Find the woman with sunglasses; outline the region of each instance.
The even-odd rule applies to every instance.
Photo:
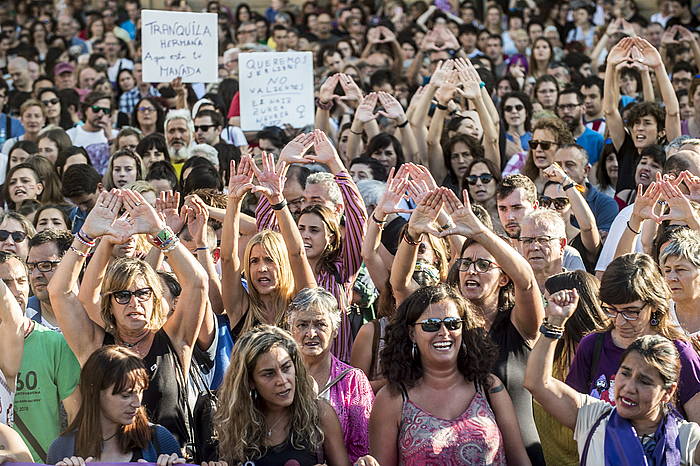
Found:
[[[509,161],[514,156],[520,153],[527,152],[529,148],[529,142],[532,138],[532,133],[531,120],[533,111],[531,102],[527,95],[521,92],[510,92],[501,99],[500,111],[504,128],[505,146],[505,155]]]
[[[501,180],[500,170],[488,159],[475,159],[467,169],[462,185],[468,190],[472,203],[484,207],[489,214],[494,225],[500,225],[496,201],[496,189]]]
[[[535,184],[537,188],[538,194],[542,194],[547,179],[542,172],[553,163],[555,154],[558,148],[564,145],[575,144],[575,140],[571,132],[564,122],[558,118],[543,118],[538,120],[533,129],[533,137],[529,144],[529,152],[522,173],[531,179]]]
[[[23,262],[26,262],[29,250],[28,241],[35,235],[36,231],[30,221],[23,215],[14,211],[5,211],[0,214],[0,251],[3,251],[15,254],[21,258]]]
[[[104,345],[116,344],[130,348],[143,359],[150,381],[142,397],[150,419],[167,428],[183,445],[188,437],[187,420],[187,375],[190,369],[193,350],[207,305],[208,279],[206,272],[153,208],[139,193],[127,190],[102,191],[48,286],[50,299],[62,330],[70,347],[83,366],[94,351]],[[95,239],[103,237],[117,243],[123,243],[129,236],[148,233],[151,243],[163,252],[182,287],[177,306],[171,312],[163,296],[161,281],[149,264],[137,259],[121,258],[99,272],[104,275],[102,290],[101,312],[104,328],[91,320],[88,313],[77,296],[78,280],[88,254],[95,245]],[[123,206],[126,215],[119,214]]]
[[[434,464],[529,464],[520,434],[512,403],[501,381],[490,373],[498,351],[484,330],[484,321],[473,306],[453,288],[445,284],[420,288],[401,304],[387,329],[386,345],[382,353],[381,366],[388,383],[378,394],[370,418],[370,453],[382,466]]]
[[[601,249],[602,243],[595,217],[586,200],[574,182],[556,162],[545,169],[543,173],[548,180],[545,185],[542,195],[539,199],[539,206],[555,210],[562,218],[566,225],[567,244],[579,252],[586,268],[589,273],[594,273],[597,260]],[[577,226],[573,225],[572,220],[575,216]]]
[[[619,401],[616,380],[625,351],[637,338],[647,335],[660,335],[673,341],[680,355],[680,376],[678,384],[678,409],[686,419],[696,422],[700,419],[700,357],[671,320],[669,312],[670,292],[654,261],[649,255],[635,253],[622,255],[611,262],[602,276],[600,294],[603,311],[610,319],[607,330],[586,336],[581,340],[566,379],[566,384],[579,392],[608,402],[613,405]]]
[[[515,407],[518,421],[527,452],[533,464],[544,464],[544,459],[533,416],[531,395],[522,386],[528,355],[544,315],[542,299],[534,273],[528,262],[513,248],[481,222],[474,213],[466,193],[464,205],[452,192],[443,192],[444,208],[451,217],[454,226],[441,232],[440,236],[457,235],[467,238],[450,276],[449,283],[457,288],[463,297],[473,304],[485,321],[485,328],[498,349],[493,371],[506,386]]]

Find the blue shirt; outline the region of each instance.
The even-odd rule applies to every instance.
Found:
[[[595,218],[599,230],[605,231],[609,231],[612,223],[619,211],[619,207],[616,201],[609,196],[604,194],[588,182],[586,184],[587,190],[585,198]]]
[[[598,161],[602,152],[604,145],[604,139],[601,134],[586,127],[585,126],[584,132],[576,139],[576,143],[584,148],[588,154],[590,164],[593,165]]]
[[[11,132],[7,133],[7,121],[8,115],[4,113],[0,113],[0,144],[4,143],[6,140],[23,135],[25,132],[24,127],[18,119],[10,117],[10,124],[9,128]]]

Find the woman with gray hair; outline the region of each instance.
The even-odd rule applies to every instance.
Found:
[[[300,350],[304,364],[316,383],[318,396],[330,402],[338,416],[343,432],[344,442],[351,461],[355,462],[358,458],[368,454],[369,446],[368,430],[369,426],[369,418],[374,398],[372,387],[363,371],[346,364],[331,354],[330,347],[337,334],[341,318],[336,298],[322,287],[302,289],[290,303],[287,316],[290,330]]]
[[[700,315],[697,311],[700,306],[700,234],[694,230],[683,228],[672,233],[660,255],[659,262],[663,275],[670,289],[672,299],[669,310],[669,316],[678,329],[697,344],[700,337]]]

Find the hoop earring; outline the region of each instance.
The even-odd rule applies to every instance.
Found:
[[[659,319],[658,312],[654,311],[651,316],[650,323],[651,326],[658,326],[659,324]]]
[[[250,396],[251,398],[254,402],[257,401],[258,397],[258,392],[253,388],[251,388],[250,391]]]
[[[418,352],[416,343],[414,342],[412,346],[411,355],[412,353],[412,359],[415,360],[417,359],[417,354]]]

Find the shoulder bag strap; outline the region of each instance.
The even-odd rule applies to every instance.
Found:
[[[581,455],[580,466],[586,466],[588,452],[589,450],[593,435],[604,418],[610,414],[611,410],[608,410],[603,413],[596,421],[588,432],[585,444],[584,443],[584,448]]]
[[[606,332],[601,332],[596,335],[593,351],[593,357],[591,363],[591,368],[587,385],[586,390],[590,392],[591,385],[596,377],[603,346],[604,341]]]
[[[11,118],[9,114],[9,113],[5,115],[6,117],[6,140],[11,138],[12,137],[11,122]]]
[[[45,461],[47,457],[47,453],[38,441],[32,434],[30,430],[24,423],[21,418],[17,412],[14,412],[14,422],[20,432],[25,438],[40,457],[41,459]]]
[[[317,396],[317,398],[319,398],[329,390],[347,375],[352,369],[353,368],[348,368],[343,371],[337,376],[332,380],[326,384],[324,388],[321,390]]]
[[[369,372],[372,377],[376,377],[378,370],[375,370],[375,365],[377,362],[377,354],[379,343],[381,330],[381,326],[378,319],[374,319],[376,320],[371,321],[373,328],[372,350],[371,357],[371,362],[369,368]]]

